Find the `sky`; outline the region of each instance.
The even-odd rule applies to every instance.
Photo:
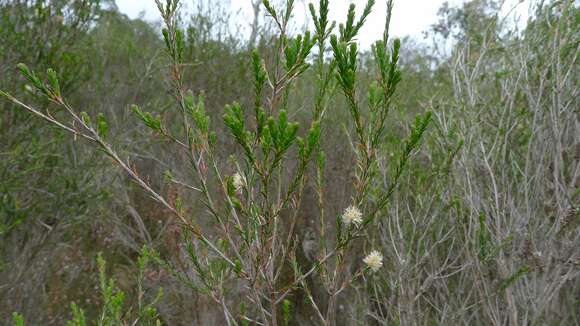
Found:
[[[398,37],[409,36],[420,38],[423,31],[427,30],[429,26],[437,22],[437,11],[446,0],[395,0],[390,30],[391,35]],[[361,31],[359,40],[363,48],[368,48],[376,39],[381,39],[385,22],[386,0],[378,0],[365,26]],[[154,0],[117,0],[117,4],[120,11],[126,14],[131,18],[141,17],[150,21],[155,21],[160,19]],[[350,3],[355,3],[357,7],[357,14],[360,14],[367,0],[331,0],[330,19],[339,23],[344,21]],[[211,2],[220,2],[225,5],[230,5],[233,12],[239,12],[241,17],[248,17],[248,21],[241,24],[249,27],[252,15],[251,0],[204,0]],[[318,3],[318,1],[308,0],[296,0],[295,17],[298,24],[303,24],[307,11],[304,5],[310,2]],[[512,13],[521,18],[522,23],[526,20],[530,0],[524,0]],[[521,0],[506,0],[504,7],[505,13]],[[194,0],[182,0],[185,10],[192,7]],[[461,4],[466,0],[447,0],[451,4]]]

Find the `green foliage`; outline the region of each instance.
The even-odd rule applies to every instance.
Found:
[[[226,112],[223,117],[224,123],[229,129],[232,135],[238,143],[244,150],[247,156],[253,160],[253,154],[250,145],[252,138],[250,131],[246,130],[245,125],[245,119],[241,105],[239,103],[235,103],[230,106],[225,107]]]
[[[282,303],[282,308],[284,324],[286,325],[290,325],[291,315],[291,304],[292,304],[290,300],[284,300]]]
[[[39,90],[42,91],[47,91],[44,86],[44,85],[36,75],[32,72],[29,69],[25,64],[21,63],[20,62],[17,66],[17,67],[22,75],[35,87]]]
[[[324,42],[330,35],[335,26],[335,22],[330,23],[330,27],[328,17],[329,9],[329,0],[319,0],[319,15],[317,14],[313,4],[311,2],[309,5],[309,10],[315,26],[316,36],[318,44],[323,44]]]
[[[107,136],[109,127],[106,121],[103,113],[99,113],[97,116],[97,131],[100,136],[104,138]]]
[[[61,96],[61,92],[59,83],[56,72],[52,69],[49,68],[47,71],[47,75],[49,82],[49,83],[51,90],[56,97],[60,97]]]
[[[338,69],[337,74],[337,79],[341,86],[344,93],[350,96],[354,92],[354,88],[356,80],[357,70],[357,58],[358,54],[357,45],[353,43],[349,45],[347,42],[339,42],[337,37],[334,34],[331,38],[331,44],[333,48],[335,61],[336,60]]]
[[[73,319],[67,322],[67,326],[86,326],[86,319],[84,311],[75,303],[73,302],[70,307],[72,312],[73,318]]]
[[[506,279],[501,282],[498,288],[498,291],[504,291],[528,273],[530,272],[530,268],[527,266],[522,266],[515,272]]]
[[[53,69],[49,68],[46,73],[48,81],[48,83],[42,82],[39,77],[24,64],[20,63],[16,66],[20,72],[29,82],[32,86],[45,95],[50,99],[56,102],[60,101],[61,93],[58,77],[56,73]]]
[[[299,35],[293,39],[286,40],[287,44],[285,46],[284,52],[286,64],[285,67],[288,73],[292,75],[296,75],[300,74],[306,70],[310,66],[305,62],[311,50],[315,43],[311,38],[308,30],[303,36]]]
[[[145,125],[151,129],[156,132],[161,132],[162,130],[162,126],[161,121],[159,116],[155,117],[150,113],[148,112],[143,112],[137,105],[133,105],[132,110],[137,116]]]
[[[388,203],[388,201],[403,173],[404,169],[408,163],[414,150],[416,150],[424,134],[432,119],[432,112],[428,112],[423,116],[417,116],[414,124],[411,128],[411,133],[408,138],[404,143],[404,146],[397,162],[391,178],[392,181],[387,190],[378,200],[378,209],[384,208]],[[370,222],[370,219],[364,222],[366,223]]]
[[[190,90],[185,97],[185,103],[188,113],[198,129],[203,135],[209,134],[210,119],[205,110],[204,97],[202,93],[198,98],[196,104],[193,93]]]
[[[368,0],[366,5],[361,16],[355,25],[355,5],[351,4],[348,11],[346,23],[344,24],[339,24],[340,42],[351,42],[358,33],[364,24],[373,7],[375,3],[375,0]]]
[[[97,263],[99,274],[99,284],[102,295],[103,303],[102,312],[99,321],[99,325],[115,325],[119,324],[122,318],[123,305],[125,298],[125,294],[117,288],[113,279],[108,279],[106,275],[106,263],[101,254],[97,258]]]
[[[99,285],[102,301],[101,311],[95,323],[100,326],[106,326],[123,325],[127,324],[129,318],[132,318],[131,311],[125,309],[125,292],[118,288],[113,278],[107,278],[106,263],[100,252],[97,257],[97,262]],[[135,319],[132,324],[146,325],[151,326],[160,324],[157,311],[154,306],[159,301],[162,296],[162,289],[151,302],[146,304],[143,302],[144,292],[143,287],[144,273],[153,255],[147,248],[143,248],[141,255],[137,261],[138,274],[137,279],[137,292],[138,304]],[[88,324],[84,310],[73,302],[71,308],[73,319],[67,322],[67,326],[84,326]]]
[[[491,250],[490,245],[491,247],[491,235],[487,228],[486,222],[485,220],[486,218],[484,214],[480,214],[479,221],[479,225],[477,231],[477,243],[480,259],[485,260],[489,255]]]
[[[288,120],[286,110],[280,110],[278,117],[278,121],[273,117],[268,118],[266,127],[264,129],[264,133],[262,140],[265,148],[272,148],[276,157],[281,157],[290,147],[295,142],[299,126],[298,122],[289,123]]]
[[[401,43],[399,39],[395,39],[393,43],[392,55],[388,55],[384,41],[378,41],[373,45],[372,50],[375,59],[377,63],[381,78],[380,77],[381,84],[385,92],[385,98],[388,98],[392,96],[398,84],[401,80],[401,72],[397,67],[399,60],[399,54]]]
[[[24,326],[25,324],[23,316],[16,312],[15,311],[12,315],[12,320],[14,324],[14,326]]]

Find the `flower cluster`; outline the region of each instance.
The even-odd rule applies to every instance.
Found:
[[[244,179],[239,173],[235,173],[232,178],[233,180],[232,182],[234,187],[236,190],[236,192],[241,192],[242,189],[244,185]]]
[[[353,223],[356,225],[360,224],[363,221],[361,212],[356,206],[350,205],[344,212],[342,216],[342,221],[345,225],[349,225]]]
[[[373,251],[363,259],[363,261],[373,272],[377,272],[383,265],[383,257],[381,253],[379,251],[373,250]]]

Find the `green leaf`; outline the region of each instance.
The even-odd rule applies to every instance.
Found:
[[[104,138],[107,136],[108,132],[108,125],[102,112],[97,115],[97,131],[99,135],[100,136]]]
[[[186,95],[184,100],[186,107],[187,112],[199,130],[203,135],[207,135],[209,132],[210,119],[205,110],[205,99],[203,93],[199,95],[197,99],[197,103],[195,103],[195,98],[191,90]]]
[[[161,132],[162,130],[161,122],[159,117],[153,117],[150,113],[146,112],[144,112],[136,105],[132,105],[132,111],[137,115],[139,119],[141,119],[146,126],[153,130],[157,132]]]
[[[39,90],[43,92],[47,92],[43,84],[40,80],[25,64],[21,63],[20,62],[17,66],[17,67],[22,75],[35,87]]]
[[[242,269],[241,263],[237,258],[235,261],[234,272],[235,272],[237,276],[238,275],[241,273]]]
[[[61,92],[59,83],[58,78],[56,73],[53,69],[49,68],[47,71],[47,75],[49,82],[50,85],[53,92],[57,97],[61,97]]]
[[[86,126],[90,127],[91,125],[91,121],[90,116],[86,113],[88,112],[82,111],[80,114],[81,119]]]
[[[276,20],[279,19],[276,17],[278,17],[276,12],[274,8],[269,1],[270,0],[263,0],[262,2],[267,12]]]
[[[255,100],[255,107],[257,111],[261,104],[261,94],[265,83],[267,79],[267,73],[264,66],[264,62],[261,59],[256,49],[252,53],[252,65],[254,78]]]
[[[340,36],[341,41],[346,42],[351,42],[355,38],[362,27],[363,26],[375,3],[375,0],[368,0],[367,3],[359,20],[356,24],[354,23],[355,17],[355,5],[353,4],[350,5],[347,15],[347,19],[345,24],[340,24],[339,27]]]
[[[223,118],[226,125],[230,130],[232,134],[237,141],[244,146],[247,146],[247,135],[245,129],[245,124],[243,112],[241,107],[239,103],[234,103],[234,104],[226,106],[226,112]]]
[[[72,320],[67,322],[67,326],[86,326],[86,318],[83,309],[82,309],[76,305],[77,304],[73,302],[72,304],[71,302],[71,310],[73,315],[73,319]]]
[[[512,285],[521,278],[527,274],[530,270],[529,266],[522,266],[515,272],[506,279],[502,281],[498,288],[499,292],[503,291]]]
[[[285,325],[289,325],[290,320],[291,316],[291,301],[287,299],[284,299],[282,303],[282,308],[284,323]]]

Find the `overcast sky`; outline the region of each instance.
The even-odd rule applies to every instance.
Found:
[[[408,35],[418,37],[432,24],[437,21],[437,11],[446,0],[396,0],[391,25],[391,34],[400,37]],[[368,21],[362,31],[359,39],[363,47],[367,47],[373,42],[381,37],[383,31],[385,14],[386,0],[378,0]],[[148,20],[160,20],[154,0],[117,0],[117,4],[120,11],[127,14],[130,18],[135,18],[141,15]],[[344,22],[349,4],[354,2],[357,6],[357,16],[364,6],[367,0],[333,0],[331,4],[330,18],[338,23]],[[239,11],[242,17],[248,17],[248,24],[252,17],[251,0],[208,0],[230,5],[234,12]],[[295,18],[299,21],[304,19],[306,12],[303,4],[311,2],[318,3],[318,1],[308,0],[296,0]],[[520,17],[525,22],[527,16],[529,0],[518,6],[515,15]],[[506,0],[504,11],[512,8],[520,0]],[[181,0],[187,10],[192,7],[193,0]],[[460,4],[466,0],[447,0],[452,4]]]

